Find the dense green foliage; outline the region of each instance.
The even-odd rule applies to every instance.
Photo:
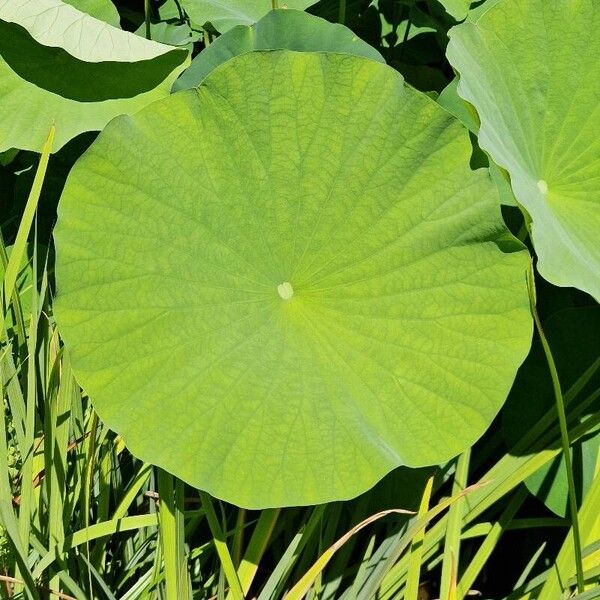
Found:
[[[594,0],[227,0],[0,0],[0,387],[2,394],[0,460],[0,598],[302,600],[457,600],[476,594],[492,600],[600,599],[600,112],[600,4]]]

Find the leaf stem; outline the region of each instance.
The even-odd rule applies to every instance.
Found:
[[[179,14],[180,25],[186,23],[186,16],[184,11],[181,6],[180,1],[181,0],[174,0],[176,6]]]
[[[556,365],[536,308],[535,295],[535,284],[533,267],[531,263],[528,280],[528,287],[531,310],[550,372],[554,393],[559,423],[563,453],[567,475],[569,504],[573,533],[574,548],[577,578],[577,591],[581,594],[585,589],[581,542],[576,493],[570,450],[570,443],[562,391]]]
[[[150,15],[151,11],[150,0],[144,0],[145,25],[145,35],[146,39],[151,40],[151,30]]]
[[[339,4],[338,21],[341,24],[345,24],[346,8],[346,0],[339,0]]]

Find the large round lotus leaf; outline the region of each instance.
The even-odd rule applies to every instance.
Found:
[[[250,25],[265,16],[273,7],[273,0],[267,0],[211,0],[181,0],[181,4],[192,21],[200,26],[209,23],[218,31],[223,33],[238,25]],[[277,4],[282,8],[303,10],[316,3],[317,0],[286,0]]]
[[[324,19],[301,11],[288,9],[271,11],[258,22],[250,26],[238,25],[219,37],[195,57],[189,67],[174,84],[173,90],[186,89],[198,86],[201,82],[212,70],[233,57],[249,51],[283,49],[298,51],[322,51],[346,53],[385,62],[379,52],[358,37],[349,29],[343,25],[330,23]]]
[[[502,0],[480,15],[476,22],[467,22],[451,30],[448,58],[461,75],[459,93],[476,107],[481,120],[480,143],[496,162],[510,173],[516,198],[531,214],[533,241],[539,258],[538,267],[544,278],[557,285],[578,287],[600,300],[600,104],[600,3],[595,0]]]
[[[527,253],[504,253],[495,242],[506,237],[495,192],[485,171],[469,171],[470,142],[462,126],[432,100],[408,87],[394,70],[374,61],[336,53],[250,52],[232,59],[210,74],[198,89],[182,91],[132,116],[114,120],[73,169],[61,200],[56,232],[58,289],[57,318],[78,377],[106,424],[123,434],[133,453],[218,496],[247,507],[317,503],[356,496],[397,465],[432,465],[458,454],[482,434],[504,401],[530,342],[531,327],[526,288]]]
[[[186,65],[188,51],[156,43],[116,28],[92,17],[59,0],[0,0],[0,152],[11,147],[40,151],[54,122],[56,129],[53,151],[58,150],[68,141],[82,132],[102,129],[111,119],[120,114],[135,112],[147,104],[168,94],[173,82]]]
[[[572,421],[571,427],[583,418],[600,411],[600,399],[597,394],[600,386],[600,307],[596,305],[559,311],[544,323],[544,330],[549,342],[567,404],[567,414]],[[503,431],[506,442],[511,448],[517,445],[526,433],[549,412],[555,416],[555,427],[558,432],[558,427],[553,388],[546,358],[540,343],[536,340],[528,357],[520,369],[506,405],[503,410]],[[525,481],[528,489],[549,507],[552,511],[561,516],[568,516],[568,483],[563,454],[538,470]],[[571,453],[576,489],[580,500],[585,497],[593,481],[600,443],[600,428],[598,427],[572,445]],[[578,389],[577,394],[572,393],[572,389]],[[540,451],[546,448],[536,448]]]

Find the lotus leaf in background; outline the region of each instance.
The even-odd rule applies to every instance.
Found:
[[[177,93],[133,115],[115,119],[72,169],[61,200],[56,231],[58,297],[54,310],[77,376],[105,423],[123,435],[133,453],[222,498],[246,507],[312,504],[356,496],[396,467],[440,464],[470,446],[487,428],[505,400],[517,370],[530,347],[531,325],[526,285],[529,255],[508,236],[487,170],[471,171],[469,137],[460,123],[428,97],[405,85],[399,73],[378,62],[341,53],[251,52],[232,59],[211,73],[198,88]]]
[[[349,29],[341,25],[332,23],[304,12],[290,9],[271,11],[253,26],[237,26],[220,36],[194,58],[190,66],[175,83],[174,89],[188,89],[197,86],[215,68],[233,57],[250,51],[282,49],[298,51],[326,51],[344,53],[370,58],[381,62],[385,62],[380,53],[358,37]]]
[[[147,104],[168,94],[174,80],[185,67],[189,52],[146,40],[100,21],[58,0],[0,0],[0,109],[3,117],[0,124],[0,151],[13,147],[40,152],[52,122],[56,125],[54,152],[81,132],[101,129],[118,114],[135,112]]]
[[[157,42],[168,45],[186,48],[191,52],[193,49],[193,44],[201,39],[202,33],[194,30],[186,23],[183,24],[161,21],[156,23],[150,23],[150,38]],[[138,36],[146,37],[146,25],[144,21],[135,32]]]
[[[455,116],[463,123],[468,130],[476,136],[479,130],[479,123],[478,116],[473,106],[461,98],[458,94],[459,77],[455,77],[442,91],[437,99],[438,103]],[[510,178],[504,169],[502,169],[486,154],[490,175],[497,187],[501,204],[509,206],[517,206],[510,183]],[[475,138],[473,138],[474,153],[482,153],[481,148],[479,147]]]
[[[120,27],[120,16],[115,6],[111,0],[65,0],[66,3],[87,14],[93,17],[116,27]]]
[[[583,418],[600,411],[600,336],[600,307],[596,306],[560,310],[546,321],[544,327],[556,364],[562,388],[566,394],[568,414],[572,419],[571,428]],[[547,362],[540,343],[536,341],[527,359],[520,370],[503,413],[503,433],[509,448],[516,446],[527,431],[548,413],[556,414],[554,394]],[[568,486],[564,459],[561,455],[526,480],[527,488],[559,516],[568,516]],[[579,501],[587,494],[594,476],[600,443],[600,428],[597,428],[572,446],[572,460]],[[567,393],[576,384],[578,394]]]
[[[465,19],[469,13],[469,9],[471,4],[471,0],[438,0],[442,5],[445,9],[448,14],[458,21],[461,21]]]
[[[600,4],[594,0],[499,0],[473,22],[467,22],[451,29],[447,56],[460,75],[459,94],[477,108],[481,122],[479,141],[495,162],[509,172],[516,199],[525,207],[532,219],[532,236],[538,258],[538,268],[543,277],[555,285],[578,287],[600,300],[600,106],[598,102],[600,93]]]
[[[438,103],[458,118],[472,133],[477,134],[479,129],[479,122],[477,114],[472,106],[458,95],[458,90],[459,78],[455,77],[442,91],[437,98]]]
[[[273,7],[272,0],[215,0],[180,0],[182,6],[192,22],[200,26],[210,23],[214,29],[221,33],[225,32],[238,25],[252,25],[266,15]],[[316,0],[286,0],[278,4],[283,8],[303,10],[316,3]]]

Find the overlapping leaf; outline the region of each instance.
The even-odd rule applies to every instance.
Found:
[[[174,89],[186,89],[197,86],[213,69],[235,56],[249,51],[283,49],[298,51],[325,51],[345,53],[365,57],[384,62],[383,57],[373,48],[356,36],[350,29],[338,24],[332,24],[320,18],[301,11],[293,10],[276,10],[270,12],[253,26],[237,26],[222,35],[195,57],[190,66],[174,85]]]
[[[539,258],[538,269],[548,281],[561,286],[575,286],[600,299],[600,104],[600,37],[596,33],[600,25],[600,3],[593,0],[499,0],[475,21],[462,24],[451,31],[448,57],[461,76],[459,93],[476,107],[481,120],[480,143],[496,162],[510,173],[515,196],[531,215],[533,240]]]
[[[0,0],[0,151],[13,147],[39,151],[52,123],[56,124],[55,151],[80,132],[102,129],[115,115],[134,112],[152,101],[168,94],[173,81],[185,66],[187,51],[149,41],[111,26],[75,9],[59,0]]]
[[[442,91],[437,99],[438,103],[451,113],[455,115],[473,134],[477,134],[479,130],[479,122],[478,117],[473,107],[459,96],[457,91],[459,79],[455,78]],[[487,158],[490,175],[498,190],[501,203],[505,205],[513,206],[517,205],[510,184],[510,178],[504,170],[498,167],[495,162],[486,154]],[[481,150],[478,146],[475,151],[481,154]]]
[[[266,15],[273,7],[273,0],[181,0],[181,4],[193,22],[201,26],[209,23],[218,31],[223,33],[238,25],[250,25],[256,22]],[[303,10],[314,4],[316,0],[285,0],[285,2],[279,2],[278,6],[283,8]]]
[[[248,507],[317,503],[357,495],[398,465],[433,465],[459,453],[481,435],[501,406],[530,343],[531,327],[525,279],[529,256],[523,251],[504,253],[499,246],[506,235],[494,189],[485,170],[469,170],[470,143],[462,125],[430,99],[408,87],[394,70],[374,61],[342,54],[275,51],[246,53],[231,60],[209,75],[198,89],[184,91],[110,124],[71,172],[62,200],[56,233],[58,290],[56,312],[77,376],[107,424],[122,434],[134,453],[221,497]]]

